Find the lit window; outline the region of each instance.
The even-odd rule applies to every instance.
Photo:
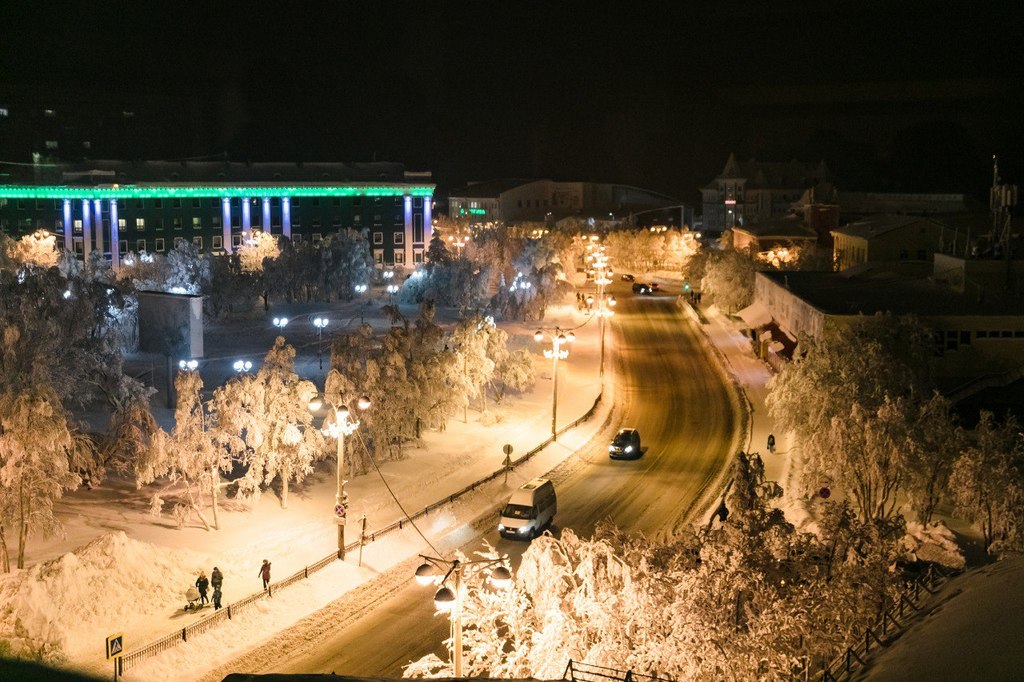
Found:
[[[126,229],[126,219],[122,218],[118,218],[118,227],[119,231],[122,230]]]
[[[56,111],[53,109],[44,109],[43,113],[45,114],[43,115],[49,118],[52,118],[56,116]]]
[[[54,150],[58,148],[58,141],[54,140],[46,140],[45,145],[46,149],[50,150]]]
[[[396,251],[394,255],[394,260],[395,264],[404,264],[405,260],[405,255],[403,251]]]
[[[199,217],[193,217],[192,220],[192,225],[193,229],[200,229],[201,227],[201,218]]]
[[[121,112],[124,118],[134,118],[135,116],[135,111],[125,110]]]
[[[91,141],[86,140],[82,142],[83,148],[87,150],[91,149]]]
[[[145,229],[145,218],[136,218],[135,225],[136,229],[140,231]]]
[[[0,117],[5,118],[9,116],[9,109],[4,107],[0,107]]]

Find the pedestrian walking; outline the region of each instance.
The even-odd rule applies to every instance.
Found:
[[[211,574],[210,583],[214,590],[217,590],[221,588],[223,581],[223,575],[220,571],[218,567],[215,566]]]
[[[199,592],[200,596],[200,604],[202,605],[208,603],[207,591],[209,586],[209,581],[205,575],[206,572],[200,571],[199,576],[196,581],[195,585]]]
[[[770,453],[774,453],[775,449],[775,438],[773,434],[769,434],[767,441],[767,448]]]
[[[267,590],[271,579],[271,564],[268,560],[264,559],[259,574],[263,582],[263,586],[264,590]]]
[[[222,606],[221,602],[222,598],[222,592],[219,585],[214,587],[213,596],[213,603],[215,610],[219,610]]]

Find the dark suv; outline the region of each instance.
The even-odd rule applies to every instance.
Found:
[[[632,286],[633,293],[648,294],[652,293],[651,287],[647,284],[639,282],[635,282]]]
[[[639,458],[642,454],[639,432],[634,428],[624,428],[619,431],[613,439],[609,447],[609,457],[612,459],[620,459],[624,458],[631,459]]]

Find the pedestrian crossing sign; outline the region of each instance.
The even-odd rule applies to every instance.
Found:
[[[106,640],[106,658],[109,659],[119,657],[123,655],[123,633],[119,633],[108,636]]]

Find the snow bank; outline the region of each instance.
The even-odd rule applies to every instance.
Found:
[[[102,655],[105,637],[159,613],[166,616],[170,604],[179,609],[185,604],[181,594],[194,582],[197,570],[205,566],[203,557],[187,551],[166,549],[131,539],[122,531],[107,534],[72,552],[0,578],[0,643],[6,640],[13,655],[39,658],[54,663],[76,658],[88,652]]]
[[[936,563],[943,566],[959,570],[963,569],[965,565],[965,559],[957,543],[954,533],[941,521],[924,526],[918,522],[908,521],[906,529],[906,534],[902,540],[902,544],[907,553],[909,560]]]

